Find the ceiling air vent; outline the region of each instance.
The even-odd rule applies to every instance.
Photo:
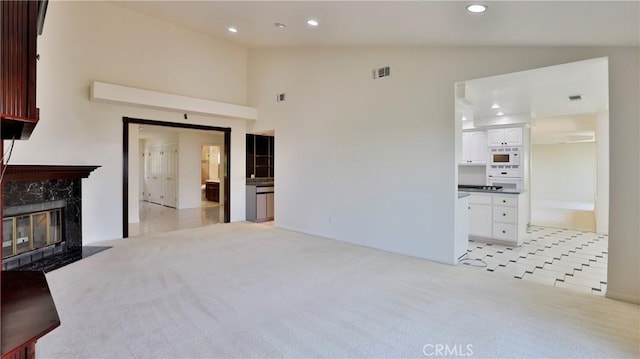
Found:
[[[569,100],[572,101],[578,101],[582,100],[582,96],[580,95],[571,95],[573,96],[568,96]]]
[[[373,78],[375,79],[379,78],[386,77],[390,76],[390,68],[388,65],[387,67],[383,67],[375,69],[373,72]]]

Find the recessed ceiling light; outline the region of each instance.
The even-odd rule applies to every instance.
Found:
[[[229,27],[228,30],[228,31],[232,33],[236,33],[238,32],[237,28],[233,27]]]
[[[503,116],[504,114],[504,113],[500,111],[501,112],[496,113],[496,116]]]
[[[275,25],[274,26],[278,28],[285,28],[286,26],[286,25],[282,23],[277,22],[273,24]]]
[[[469,4],[466,9],[470,12],[473,13],[484,13],[489,8],[485,5],[481,4]]]
[[[494,104],[490,107],[493,109],[497,109],[501,107],[497,104]]]
[[[308,21],[307,19],[307,23],[309,26],[316,27],[320,24],[319,23],[318,21],[313,19],[309,19]]]

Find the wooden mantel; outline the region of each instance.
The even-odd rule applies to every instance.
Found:
[[[101,166],[79,165],[13,165],[11,164],[6,166],[6,170],[3,181],[37,180],[71,179],[82,178],[87,178],[91,172],[100,167]]]

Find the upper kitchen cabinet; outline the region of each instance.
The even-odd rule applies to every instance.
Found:
[[[247,134],[246,141],[247,146],[246,150],[247,158],[246,162],[247,166],[246,171],[246,177],[250,179],[252,174],[255,178],[265,178],[274,177],[273,173],[274,167],[274,137],[272,136]]]
[[[36,83],[37,37],[42,28],[43,20],[47,5],[46,1],[3,1],[0,4],[0,111],[1,127],[0,132],[2,139],[28,139],[39,119],[39,110],[36,106]]]
[[[487,130],[488,144],[489,147],[510,146],[523,146],[523,129],[520,127],[515,127],[513,128],[507,128],[493,129]]]
[[[463,150],[462,160],[461,164],[486,164],[487,158],[487,135],[485,131],[473,131],[469,132],[463,132],[462,136]]]

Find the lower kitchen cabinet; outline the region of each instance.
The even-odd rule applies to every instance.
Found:
[[[269,221],[274,219],[274,185],[246,185],[246,220],[250,221],[259,222]]]
[[[488,196],[476,196],[472,194],[469,199],[469,236],[491,237],[492,231],[492,198]]]
[[[474,239],[482,241],[483,240],[494,241],[517,246],[521,244],[526,231],[527,220],[526,216],[524,194],[518,194],[471,193],[469,200],[469,236]]]

